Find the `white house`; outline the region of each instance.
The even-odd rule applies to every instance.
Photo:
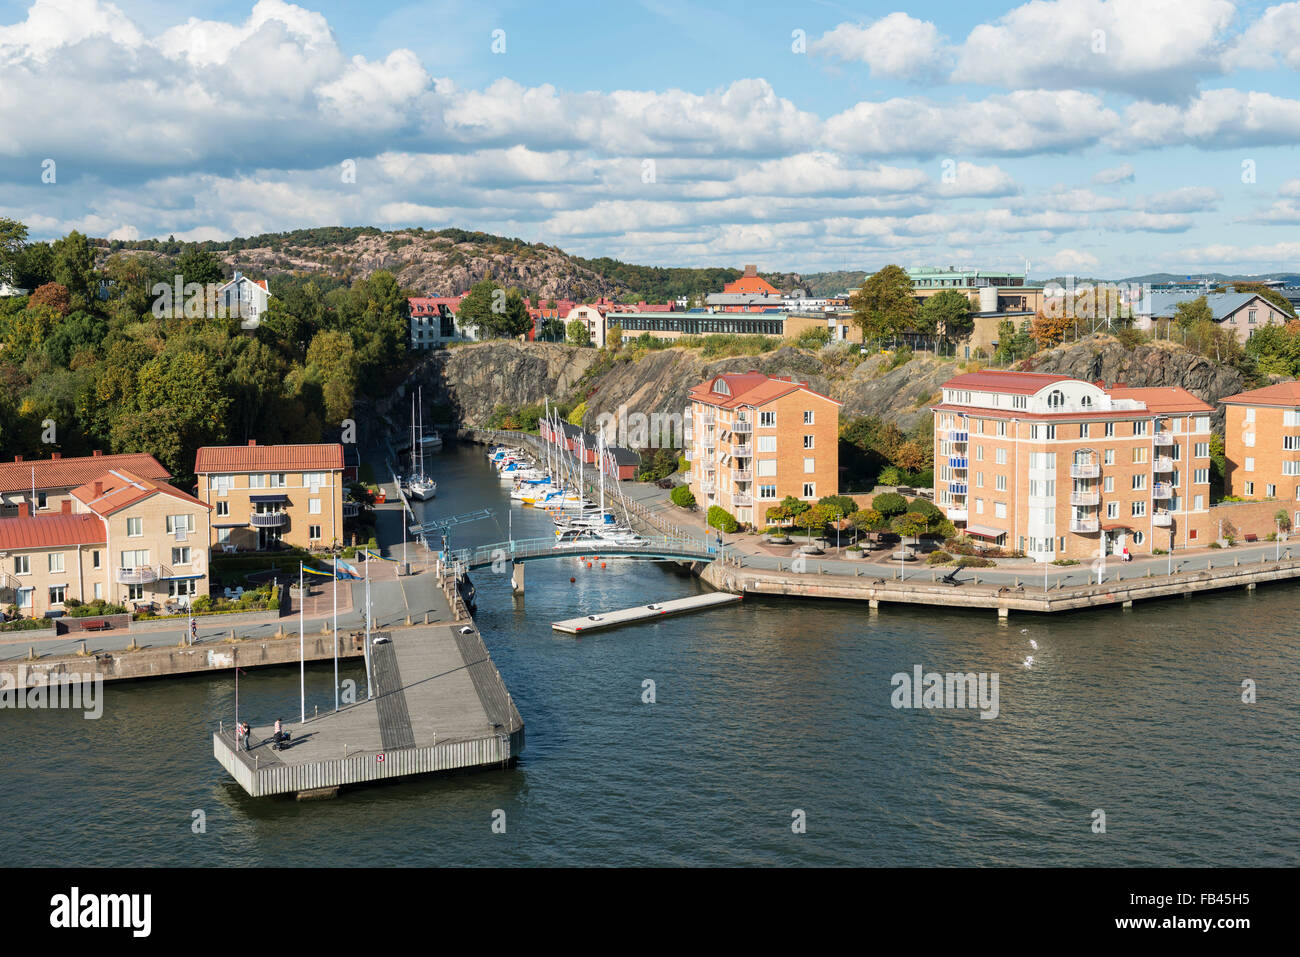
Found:
[[[268,280],[253,280],[236,271],[233,278],[217,290],[217,305],[219,309],[224,309],[227,316],[238,317],[241,321],[241,329],[252,331],[260,325],[261,317],[268,307],[270,297]]]
[[[594,305],[579,305],[570,310],[564,321],[566,328],[573,320],[578,319],[582,320],[586,326],[592,343],[599,348],[604,348],[606,344],[606,314]]]
[[[6,282],[0,281],[0,298],[7,298],[11,297],[24,296],[29,294],[29,290],[15,287]]]

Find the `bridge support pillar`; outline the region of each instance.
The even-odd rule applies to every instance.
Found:
[[[1006,620],[1009,616],[1009,608],[1005,606],[999,606],[997,609],[997,617],[1001,620]]]
[[[869,613],[874,614],[878,613],[880,603],[878,599],[869,599]]]
[[[1255,591],[1257,583],[1251,582],[1246,584],[1245,589],[1248,591]]]
[[[513,593],[521,596],[524,592],[524,583],[525,579],[524,572],[525,565],[520,562],[513,562],[512,567],[511,583]]]
[[[1132,600],[1127,600],[1122,603],[1122,610],[1131,611],[1133,607],[1133,603]]]

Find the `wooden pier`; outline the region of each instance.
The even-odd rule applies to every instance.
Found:
[[[333,796],[341,787],[373,781],[458,769],[505,766],[513,762],[524,747],[524,724],[476,629],[460,624],[404,628],[389,633],[389,640],[372,645],[374,697],[301,723],[282,724],[292,735],[288,748],[271,749],[274,716],[252,728],[250,749],[238,749],[232,727],[224,727],[213,736],[214,757],[252,797],[295,793],[299,798]]]
[[[569,634],[576,634],[649,621],[670,615],[679,614],[735,603],[742,599],[742,595],[714,592],[708,594],[692,596],[594,615],[554,622],[552,626],[553,630]]]

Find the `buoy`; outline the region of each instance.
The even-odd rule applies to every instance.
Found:
[[[587,568],[592,568],[592,564],[591,562],[587,562],[586,565]]]
[[[606,568],[606,563],[602,561],[600,565],[600,566],[602,569]]]
[[[571,583],[575,583],[576,582],[576,578],[575,577],[571,577],[570,580]]]

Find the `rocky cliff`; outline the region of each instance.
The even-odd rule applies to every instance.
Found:
[[[926,419],[944,381],[966,369],[963,363],[922,354],[891,370],[889,355],[861,359],[843,347],[811,351],[786,346],[761,355],[706,359],[700,351],[677,348],[609,356],[594,349],[551,344],[497,341],[471,344],[432,354],[422,362],[406,386],[372,408],[382,416],[394,411],[402,420],[407,386],[423,385],[426,404],[448,403],[459,425],[483,425],[499,403],[517,406],[543,402],[586,402],[589,426],[600,413],[670,413],[684,410],[688,389],[717,373],[755,370],[766,374],[791,376],[842,402],[841,419],[874,414],[908,431]],[[1159,343],[1128,349],[1111,337],[1096,336],[1038,354],[1018,368],[1136,387],[1180,385],[1211,404],[1246,387],[1239,373],[1171,344]]]

